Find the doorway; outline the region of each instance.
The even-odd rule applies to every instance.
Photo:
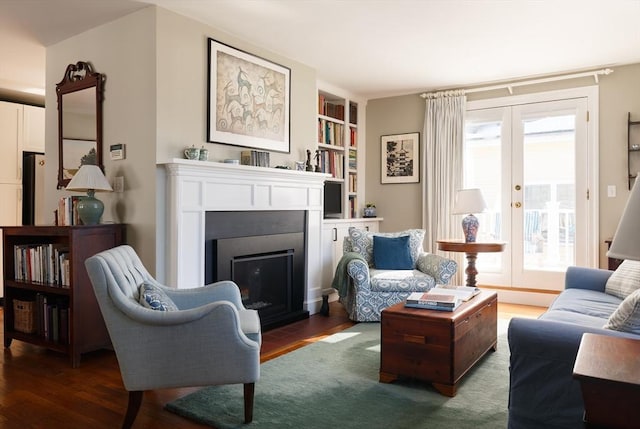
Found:
[[[506,252],[479,255],[477,263],[480,284],[538,290],[563,290],[565,269],[570,265],[597,266],[597,176],[597,138],[595,133],[597,120],[597,86],[530,95],[469,102],[467,108],[463,162],[464,168],[463,179],[465,188],[481,188],[489,209],[478,216],[480,223],[479,240],[507,242]]]

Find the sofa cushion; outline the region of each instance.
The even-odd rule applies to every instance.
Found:
[[[408,292],[427,291],[435,286],[435,281],[433,277],[418,270],[381,270],[372,268],[369,272],[370,276],[370,284],[371,292]]]
[[[586,327],[595,328],[601,328],[612,313],[616,311],[622,300],[614,296],[601,292],[583,289],[566,289],[552,302],[547,311],[540,316],[540,319],[545,320],[578,324]]]
[[[612,274],[607,281],[605,288],[605,293],[615,296],[619,298],[624,299],[636,290],[640,288],[640,261],[625,260],[621,264]]]
[[[139,300],[140,304],[145,307],[153,310],[164,311],[177,311],[178,309],[176,305],[162,289],[152,284],[144,282],[140,285],[139,292],[140,297]]]
[[[350,227],[348,232],[351,243],[351,251],[359,253],[371,268],[374,264],[373,255],[373,236],[392,237],[409,236],[409,245],[413,267],[417,261],[418,257],[423,250],[423,241],[425,234],[425,230],[421,229],[411,229],[399,232],[387,233],[371,232],[354,227]]]
[[[410,237],[408,235],[397,237],[386,237],[373,235],[373,249],[374,267],[377,269],[400,270],[408,270],[413,269],[414,265],[410,254],[409,241]]]
[[[637,289],[625,298],[608,320],[604,327],[606,329],[628,332],[636,334],[640,334],[640,289]]]

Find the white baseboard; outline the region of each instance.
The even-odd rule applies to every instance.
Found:
[[[558,294],[552,293],[540,293],[528,291],[523,291],[499,289],[492,289],[489,287],[483,287],[482,290],[495,290],[498,294],[498,300],[499,302],[515,304],[528,305],[533,306],[548,307]]]

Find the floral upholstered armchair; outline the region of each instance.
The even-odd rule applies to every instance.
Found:
[[[381,311],[385,308],[405,300],[411,292],[427,291],[437,284],[447,284],[456,272],[458,264],[453,260],[423,251],[424,230],[414,229],[393,233],[374,233],[351,227],[343,245],[343,256],[338,264],[332,286],[338,290],[339,296],[351,320],[360,322],[369,321],[379,321]]]

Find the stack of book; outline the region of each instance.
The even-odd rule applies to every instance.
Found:
[[[480,288],[474,287],[465,286],[443,285],[438,284],[428,292],[432,293],[453,295],[459,298],[463,301],[467,301],[469,300],[481,292]]]
[[[405,303],[405,307],[426,309],[446,311],[453,311],[458,308],[462,301],[458,298],[452,295],[446,294],[439,294],[433,293],[429,292],[415,292],[410,294]]]
[[[241,164],[244,165],[256,166],[265,167],[269,167],[270,163],[270,156],[269,152],[253,150],[246,150],[241,152]]]
[[[410,294],[405,303],[406,307],[430,309],[446,311],[453,311],[463,302],[467,301],[480,293],[480,289],[476,287],[441,285],[437,285],[427,292],[415,292]]]
[[[47,341],[68,345],[69,341],[69,306],[67,301],[63,299],[56,299],[46,295],[39,293],[36,296],[36,334]]]
[[[67,247],[62,245],[49,243],[47,244],[23,244],[14,246],[14,266],[15,280],[36,283],[44,283],[54,287],[70,288],[70,271],[69,251]]]
[[[78,215],[77,208],[78,202],[84,197],[80,196],[69,196],[60,198],[56,212],[55,210],[56,218],[56,225],[62,226],[77,225],[81,225],[82,223]]]

